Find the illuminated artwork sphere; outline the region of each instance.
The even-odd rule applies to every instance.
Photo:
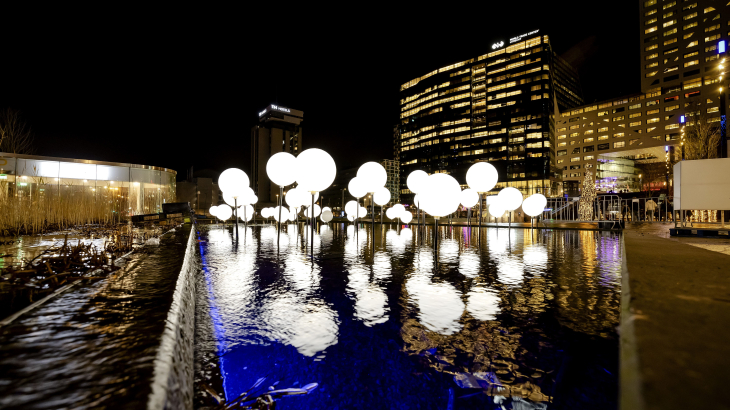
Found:
[[[261,216],[265,218],[269,218],[271,216],[270,213],[270,208],[266,207],[261,210]]]
[[[289,153],[285,152],[279,152],[270,157],[266,166],[266,171],[269,178],[273,183],[281,187],[289,185],[294,183],[296,179],[296,157]]]
[[[489,206],[489,214],[494,217],[497,218],[501,218],[504,214],[506,211],[504,207],[504,206],[500,200],[494,200]]]
[[[219,189],[226,194],[235,197],[242,195],[244,188],[248,187],[250,183],[249,178],[245,172],[237,168],[229,168],[221,173],[218,180]]]
[[[374,162],[367,162],[360,167],[357,172],[357,176],[361,181],[366,191],[371,193],[376,191],[380,188],[384,187],[387,181],[387,174],[385,169],[381,164]]]
[[[359,206],[358,211],[358,218],[364,218],[366,215],[367,217],[367,210],[365,207]]]
[[[386,217],[390,219],[396,219],[397,217],[397,213],[395,209],[391,207],[392,208],[388,208],[385,213]]]
[[[358,177],[352,178],[348,184],[348,190],[351,195],[356,198],[360,198],[366,195],[367,191],[363,180]]]
[[[330,212],[332,211],[330,207],[326,206],[322,208],[322,212],[324,213],[326,211],[330,211]]]
[[[503,189],[499,192],[498,197],[500,202],[503,206],[506,211],[511,211],[515,210],[521,206],[523,199],[522,193],[517,189],[513,187],[508,187]]]
[[[214,215],[212,216],[217,216],[218,207],[216,206],[211,206],[209,210],[209,214]]]
[[[327,223],[331,221],[333,219],[333,215],[331,211],[329,210],[325,210],[327,211],[323,211],[320,217],[323,222]]]
[[[220,219],[224,221],[229,219],[232,215],[232,208],[226,205],[222,205],[218,207],[216,216]]]
[[[539,194],[534,194],[523,201],[522,207],[523,211],[529,216],[534,217],[539,215],[543,212],[545,207],[547,204],[547,200],[544,195],[537,193]]]
[[[434,217],[442,217],[450,214],[456,211],[460,204],[461,189],[456,179],[449,175],[440,173],[429,175],[422,193],[420,193],[421,208]]]
[[[348,215],[347,217],[348,221],[353,222],[355,218],[353,215]]]
[[[415,193],[419,193],[423,190],[423,185],[428,177],[428,175],[425,171],[419,170],[411,172],[408,176],[406,181],[408,189]]]
[[[390,201],[391,197],[390,191],[386,188],[384,187],[380,187],[374,192],[373,199],[376,204],[380,206],[384,206],[385,205]]]
[[[315,218],[320,215],[321,211],[321,209],[319,205],[315,204],[314,207],[314,216]],[[312,207],[310,205],[305,211],[305,215],[307,218],[311,218],[312,217],[312,213],[311,211]]]
[[[326,152],[320,149],[314,148],[302,151],[296,158],[296,180],[302,189],[308,192],[321,192],[330,186],[335,179],[337,170],[336,165],[332,157]]]
[[[462,205],[468,208],[470,208],[474,206],[478,203],[479,199],[479,194],[474,190],[470,188],[462,190],[460,200]]]
[[[415,206],[420,208],[420,198],[419,194],[415,194],[414,197],[413,201],[414,205]]]
[[[412,220],[413,218],[411,213],[409,212],[403,212],[405,213],[401,214],[401,221],[406,224],[409,224]]]
[[[292,207],[298,208],[304,205],[308,205],[309,203],[308,199],[312,197],[310,194],[301,190],[297,188],[293,188],[295,189],[291,189],[285,193],[285,200],[286,204]]]
[[[393,209],[393,212],[394,218],[400,218],[402,214],[406,212],[404,205],[400,204],[396,204],[390,209]]]
[[[356,201],[350,201],[346,203],[345,207],[345,211],[347,215],[351,215],[355,216],[356,213],[359,205]]]
[[[492,164],[485,162],[479,162],[472,165],[468,170],[466,176],[466,181],[469,187],[480,193],[487,192],[494,188],[494,187],[498,181],[498,174],[496,169]]]
[[[244,205],[246,206],[240,208],[238,212],[239,214],[239,218],[244,221],[251,221],[255,213],[255,211],[252,205]]]
[[[273,209],[273,215],[272,215],[277,222],[284,222],[289,220],[289,212],[287,208],[285,207],[278,206],[274,208]],[[279,212],[281,212],[281,221],[279,218]]]

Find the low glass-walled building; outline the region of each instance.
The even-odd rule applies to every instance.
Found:
[[[162,203],[174,202],[176,189],[176,171],[158,167],[132,164],[0,153],[0,199],[6,209],[2,212],[12,212],[15,204],[33,203],[38,211],[44,214],[48,220],[78,219],[83,214],[81,221],[95,221],[122,220],[132,215],[162,212]]]

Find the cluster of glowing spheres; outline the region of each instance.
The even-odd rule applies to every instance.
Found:
[[[394,206],[386,210],[386,217],[392,220],[394,219],[398,219],[404,223],[409,224],[412,220],[413,216],[410,212],[406,210],[404,205],[400,204],[395,204]]]

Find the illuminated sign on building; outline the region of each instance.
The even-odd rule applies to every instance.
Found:
[[[718,52],[719,54],[724,53],[725,53],[726,49],[726,44],[725,40],[722,40],[718,42],[718,48],[717,46]]]
[[[521,40],[523,38],[527,36],[533,35],[538,33],[540,31],[538,30],[534,30],[534,31],[517,36],[510,39],[510,44],[514,43]]]
[[[492,49],[497,49],[503,46],[505,42],[501,41],[493,44],[492,45]]]
[[[259,113],[259,116],[263,116],[269,109],[275,110],[287,113],[291,113],[290,109],[276,105],[272,104],[264,110]]]

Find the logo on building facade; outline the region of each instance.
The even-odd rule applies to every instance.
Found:
[[[290,109],[282,107],[275,105],[272,104],[271,107],[276,110],[288,113],[290,113]]]
[[[514,37],[510,39],[510,44],[511,44],[518,41],[527,36],[533,35],[538,33],[539,32],[539,28],[538,30],[535,30],[528,33],[522,34],[518,36]]]
[[[497,49],[503,46],[505,42],[501,41],[493,44],[492,45],[492,50]]]

